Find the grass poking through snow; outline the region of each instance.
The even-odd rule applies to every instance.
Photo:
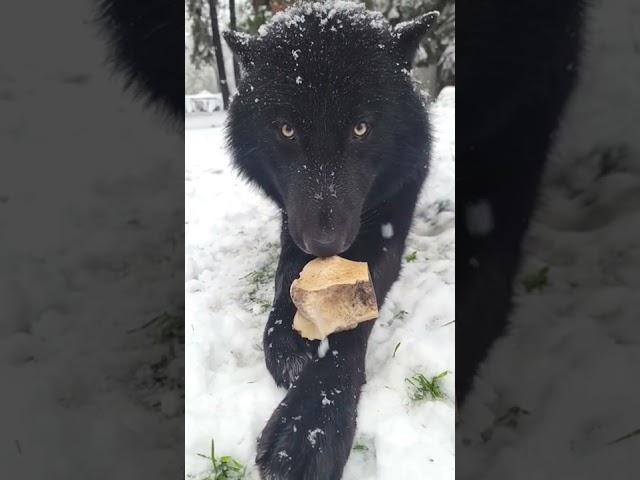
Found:
[[[640,435],[640,429],[637,429],[616,439],[608,443],[607,445],[613,445],[623,441]]]
[[[537,289],[537,290],[542,291],[548,284],[548,275],[549,267],[545,266],[536,272],[531,273],[523,277],[521,282],[528,294],[529,293]]]
[[[184,314],[173,314],[166,312],[164,312],[159,319],[156,333],[161,342],[165,342],[173,339],[177,339],[182,343],[184,343],[185,331]]]
[[[202,480],[241,480],[245,478],[246,468],[245,466],[231,456],[223,456],[219,458],[215,456],[215,446],[212,438],[211,445],[211,457],[199,454],[202,457],[210,459],[213,472]]]
[[[409,262],[413,262],[417,260],[417,251],[413,251],[412,253],[406,255],[405,258],[406,262],[411,263]]]
[[[435,400],[440,400],[445,398],[445,396],[441,389],[440,380],[450,372],[444,371],[428,380],[423,374],[416,374],[409,378],[404,379],[409,385],[409,395],[412,401]]]
[[[260,311],[256,313],[262,314],[268,311],[272,305],[272,300],[265,295],[272,295],[271,289],[268,294],[264,290],[271,286],[275,278],[276,268],[276,254],[274,251],[269,261],[259,269],[243,277],[248,280],[251,286],[248,296],[248,300],[252,306],[257,304]]]
[[[408,312],[404,310],[401,310],[395,314],[392,318],[392,320],[398,319],[403,320],[405,319]]]
[[[360,444],[356,444],[353,448],[354,451],[368,451],[369,449],[366,445]]]

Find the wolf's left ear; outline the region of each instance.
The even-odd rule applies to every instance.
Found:
[[[400,23],[395,26],[394,31],[398,40],[399,47],[404,54],[410,65],[412,63],[418,48],[421,37],[425,34],[435,25],[436,21],[439,16],[439,12],[435,11],[431,11],[412,20]]]
[[[255,49],[256,37],[246,33],[237,31],[227,30],[222,33],[223,37],[233,53],[241,64],[246,68],[253,57],[253,54]]]

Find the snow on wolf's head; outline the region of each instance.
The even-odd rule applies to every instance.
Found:
[[[380,13],[368,12],[362,5],[346,2],[302,3],[278,14],[254,36],[235,32],[225,32],[224,37],[243,67],[245,74],[231,105],[227,123],[228,144],[237,167],[249,179],[255,183],[285,211],[290,235],[299,248],[313,255],[329,256],[346,251],[357,237],[363,215],[399,191],[405,183],[424,179],[428,163],[429,131],[426,110],[408,74],[421,37],[434,23],[438,13],[429,13],[393,28]]]

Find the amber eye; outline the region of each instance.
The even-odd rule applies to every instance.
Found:
[[[369,129],[369,125],[365,122],[359,122],[354,126],[353,130],[353,134],[357,137],[362,137],[366,135],[368,133]]]
[[[294,128],[287,124],[282,124],[280,131],[283,137],[287,138],[288,139],[292,139],[294,136],[295,132]]]

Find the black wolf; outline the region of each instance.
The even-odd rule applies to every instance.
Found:
[[[276,277],[274,303],[266,325],[263,342],[267,368],[278,385],[288,388],[287,395],[272,415],[259,438],[256,462],[264,479],[329,480],[340,478],[351,449],[355,430],[357,406],[365,375],[365,353],[373,322],[365,322],[354,330],[331,335],[327,356],[318,356],[318,341],[305,341],[291,328],[295,309],[288,293],[292,281],[311,258],[339,254],[349,259],[368,262],[380,304],[400,271],[402,254],[418,195],[427,174],[430,144],[430,130],[425,106],[408,75],[421,36],[429,30],[438,14],[428,13],[410,22],[391,27],[381,14],[366,11],[363,6],[353,4],[334,9],[330,4],[302,4],[276,16],[256,37],[228,31],[223,36],[246,71],[230,109],[227,126],[228,144],[238,170],[250,181],[259,186],[282,210],[281,251]],[[391,224],[393,236],[381,234],[384,224]]]
[[[463,56],[457,64],[456,222],[456,400],[463,403],[471,387],[478,368],[495,340],[504,333],[511,305],[512,285],[521,257],[521,242],[531,217],[545,163],[562,111],[575,83],[581,49],[585,2],[577,0],[559,2],[532,0],[518,2],[479,0],[465,3],[458,11],[457,49]],[[491,228],[477,228],[473,217],[478,213],[488,218]]]
[[[184,114],[184,72],[182,67],[184,59],[184,25],[183,21],[184,9],[181,3],[171,0],[138,1],[122,0],[99,0],[97,6],[100,23],[108,35],[111,49],[110,55],[114,65],[124,74],[129,86],[149,104],[168,114],[168,117],[180,121]]]

